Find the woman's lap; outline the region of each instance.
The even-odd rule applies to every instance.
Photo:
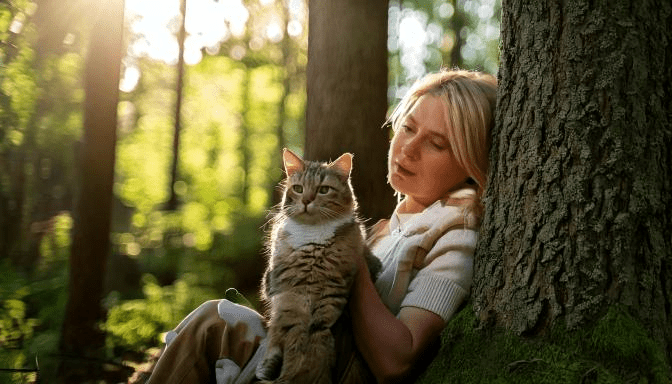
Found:
[[[167,345],[155,367],[148,383],[192,383],[216,382],[217,384],[248,383],[254,379],[254,371],[265,350],[265,331],[262,315],[249,308],[224,299],[205,302],[187,316],[174,330],[169,332],[166,337]],[[332,372],[336,383],[366,383],[375,381],[358,351],[352,334],[349,316],[345,313],[333,327],[336,344],[337,363]]]
[[[204,303],[187,316],[175,329],[167,334],[166,340],[167,344],[152,373],[149,383],[176,383],[209,382],[226,383],[233,383],[240,372],[240,367],[244,367],[253,355],[265,334],[263,327],[261,315],[250,309],[224,299]]]

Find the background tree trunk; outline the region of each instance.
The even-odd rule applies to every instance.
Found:
[[[450,52],[449,62],[451,68],[457,67],[462,69],[464,66],[464,62],[461,51],[466,42],[461,33],[462,29],[468,25],[468,20],[457,0],[453,0],[452,3],[454,9],[454,13],[450,19],[449,26],[454,31],[455,37],[454,44]]]
[[[61,376],[67,383],[85,382],[85,378],[98,377],[96,367],[90,367],[86,360],[97,356],[104,343],[104,334],[98,324],[106,318],[101,304],[106,263],[110,249],[110,222],[114,173],[118,92],[122,46],[122,33],[124,0],[110,0],[99,3],[92,25],[85,75],[84,133],[80,156],[81,189],[77,206],[70,262],[69,294],[61,337],[60,350],[66,356],[61,365]]]
[[[176,210],[178,206],[178,199],[175,187],[178,177],[178,171],[180,144],[180,140],[182,113],[182,105],[184,89],[184,76],[185,68],[184,55],[186,35],[186,0],[180,0],[180,28],[178,32],[178,44],[179,48],[177,68],[176,85],[176,100],[175,105],[174,128],[172,147],[172,159],[170,171],[169,190],[169,198],[166,205],[166,210]]]
[[[563,323],[569,330],[588,324],[602,316],[612,304],[621,304],[650,331],[652,338],[666,349],[669,362],[672,341],[672,185],[670,178],[672,163],[669,149],[672,144],[670,94],[672,79],[670,4],[664,1],[634,2],[622,0],[606,2],[574,1],[565,3],[512,0],[503,3],[497,123],[493,135],[489,183],[485,198],[486,213],[476,258],[474,296],[474,309],[481,320],[492,326],[503,326],[525,336],[543,334],[554,324]]]
[[[378,219],[389,216],[395,203],[392,189],[386,183],[387,167],[386,162],[389,139],[389,130],[380,128],[385,121],[387,106],[387,0],[373,0],[369,1],[351,0],[338,1],[316,0],[309,2],[309,36],[308,47],[305,158],[311,160],[334,160],[344,152],[354,153],[353,185],[360,204],[360,212],[363,217],[372,219],[371,223]]]

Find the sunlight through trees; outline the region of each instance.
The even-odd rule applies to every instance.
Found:
[[[103,310],[111,314],[104,324],[96,324],[108,334],[100,361],[115,362],[160,344],[160,339],[147,336],[156,330],[169,328],[201,299],[219,297],[232,285],[250,296],[256,295],[263,257],[261,253],[267,211],[277,202],[276,185],[282,177],[280,154],[284,146],[303,153],[306,121],[306,71],[308,59],[308,3],[304,0],[186,0],[186,10],[179,157],[175,181],[170,178],[179,50],[180,0],[125,0],[123,46],[120,73],[109,255],[102,278]],[[33,368],[36,354],[43,374],[53,376],[62,357],[58,347],[68,294],[72,236],[77,216],[75,206],[82,201],[84,164],[78,162],[87,149],[84,139],[84,74],[96,7],[88,0],[13,0],[0,2],[0,267],[9,271],[0,277],[0,368]],[[388,9],[388,59],[387,104],[392,104],[411,79],[446,64],[497,71],[498,1],[430,0],[411,2],[391,0]],[[160,298],[180,298],[170,309],[170,315],[156,316]],[[165,210],[171,183],[177,200],[175,210]],[[149,333],[129,325],[143,322],[153,327]],[[9,374],[18,383],[28,378],[27,374]],[[87,160],[92,164],[102,160],[95,154]],[[118,366],[111,376],[128,373]],[[86,296],[86,288],[72,286]]]

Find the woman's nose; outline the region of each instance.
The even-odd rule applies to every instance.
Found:
[[[417,137],[415,137],[406,141],[402,146],[402,153],[406,156],[410,158],[416,158],[418,155],[418,151],[420,142],[419,141]]]

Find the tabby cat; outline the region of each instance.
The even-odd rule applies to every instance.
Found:
[[[331,383],[331,372],[336,360],[334,339],[331,328],[343,312],[356,270],[355,256],[364,254],[374,274],[381,264],[366,248],[363,226],[357,217],[357,205],[349,179],[353,156],[347,152],[331,163],[304,161],[289,150],[284,150],[283,159],[286,175],[283,198],[278,213],[273,217],[269,245],[270,256],[262,284],[262,297],[269,306],[268,344],[265,356],[257,367],[257,378],[276,383],[308,384]]]

